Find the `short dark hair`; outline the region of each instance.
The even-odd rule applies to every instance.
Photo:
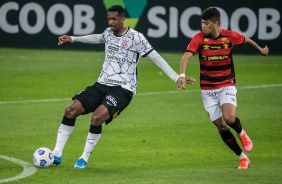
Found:
[[[118,15],[121,16],[125,16],[125,9],[120,5],[112,5],[112,6],[108,8],[108,10],[109,12],[114,11],[118,12]]]
[[[207,8],[207,9],[203,11],[202,16],[201,15],[202,20],[210,20],[214,22],[216,21],[220,22],[220,13],[218,9],[214,7],[211,7]]]

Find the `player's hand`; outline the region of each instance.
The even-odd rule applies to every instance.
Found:
[[[260,50],[262,51],[260,51],[263,56],[267,56],[269,52],[269,49],[266,45],[265,47]]]
[[[177,82],[177,88],[180,89],[186,89],[185,85],[186,83],[189,84],[193,84],[196,80],[192,77],[179,77],[179,78]]]
[[[185,84],[186,82],[185,77],[179,77],[177,81],[177,88],[180,89],[187,89],[185,88]]]
[[[72,41],[70,36],[66,35],[62,35],[64,36],[60,36],[58,39],[58,45],[61,45],[66,42],[71,42]]]
[[[185,77],[186,83],[189,84],[195,84],[193,83],[197,81],[192,77]]]

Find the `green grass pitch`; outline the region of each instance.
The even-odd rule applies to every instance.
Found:
[[[247,183],[281,183],[282,179],[282,73],[282,60],[280,55],[264,57],[257,55],[234,55],[238,94],[237,92],[238,105],[237,114],[253,142],[254,148],[252,152],[247,154],[251,161],[251,167],[246,170],[236,169],[239,163],[238,159],[224,144],[219,135],[215,126],[211,124],[202,104],[199,88],[199,64],[197,55],[188,63],[187,75],[195,77],[197,82],[181,91],[176,89],[176,84],[153,63],[147,58],[142,58],[138,66],[139,79],[138,92],[126,110],[109,125],[103,127],[103,133],[101,138],[89,159],[88,167],[82,170],[73,168],[75,161],[82,153],[90,122],[90,115],[81,116],[77,118],[75,129],[69,139],[65,148],[61,165],[37,170],[34,174],[9,183],[51,183],[110,184],[114,183],[163,184],[173,183],[210,184],[226,183],[230,184]],[[54,148],[57,132],[66,106],[70,104],[73,95],[95,82],[102,66],[104,53],[92,51],[44,50],[12,49],[0,48],[0,155],[21,160],[32,164],[32,154],[37,148],[42,147]],[[20,175],[23,171],[23,167],[6,159],[0,159],[0,183],[7,179]],[[178,73],[182,53],[169,53],[159,52]]]

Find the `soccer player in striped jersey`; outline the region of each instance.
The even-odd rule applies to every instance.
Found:
[[[105,56],[103,66],[96,83],[87,87],[79,93],[74,96],[71,104],[66,109],[60,126],[58,130],[55,148],[53,149],[54,159],[54,164],[61,164],[63,150],[69,136],[72,133],[77,117],[84,114],[92,113],[91,122],[83,153],[76,162],[74,168],[86,168],[90,155],[101,136],[103,122],[107,124],[119,116],[122,111],[128,106],[136,90],[138,79],[137,65],[141,56],[148,57],[158,66],[175,82],[179,82],[179,76],[168,64],[154,49],[143,35],[139,32],[128,27],[124,27],[125,11],[123,7],[119,5],[113,5],[108,10],[107,16],[109,26],[102,34],[94,34],[83,36],[70,36],[64,35],[59,37],[58,45],[69,42],[77,42],[95,44],[105,44]],[[194,78],[187,78],[189,84],[194,82]]]
[[[239,158],[240,163],[238,169],[246,169],[249,167],[250,161],[238,144],[229,127],[233,128],[236,132],[245,150],[248,152],[252,151],[253,146],[252,142],[242,127],[240,120],[236,115],[237,99],[236,100],[235,73],[233,62],[232,51],[232,47],[239,45],[246,44],[257,50],[260,54],[264,56],[268,55],[269,50],[267,46],[262,48],[252,40],[234,31],[222,29],[220,27],[220,12],[215,7],[209,7],[202,13],[201,20],[202,30],[193,37],[188,46],[180,62],[180,78],[181,82],[177,84],[179,89],[185,89],[185,73],[188,61],[198,51],[200,63],[200,81],[201,93],[204,106],[209,115],[210,119],[217,128],[222,139],[225,143]]]

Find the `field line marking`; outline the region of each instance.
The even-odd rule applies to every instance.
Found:
[[[7,104],[22,103],[30,103],[45,102],[51,102],[64,101],[72,99],[70,98],[63,98],[59,99],[47,99],[31,100],[26,100],[10,101],[0,101],[0,105],[3,104]]]
[[[37,170],[38,169],[34,166],[28,163],[21,160],[5,156],[4,155],[0,155],[0,158],[10,161],[22,166],[23,168],[23,172],[18,175],[13,177],[0,180],[0,183],[8,182],[21,179],[29,176],[34,174]]]
[[[25,103],[32,103],[47,102],[51,102],[64,101],[71,100],[71,98],[62,98],[60,99],[45,99],[31,100],[27,100],[9,101],[0,101],[0,105],[5,104]],[[192,90],[186,89],[188,90],[176,90],[172,91],[154,92],[149,92],[139,93],[135,96],[147,96],[152,95],[167,94],[184,93],[189,93],[200,92],[200,90]],[[256,89],[265,88],[278,87],[282,87],[282,84],[263,84],[265,85],[251,86],[236,86],[237,89]]]

